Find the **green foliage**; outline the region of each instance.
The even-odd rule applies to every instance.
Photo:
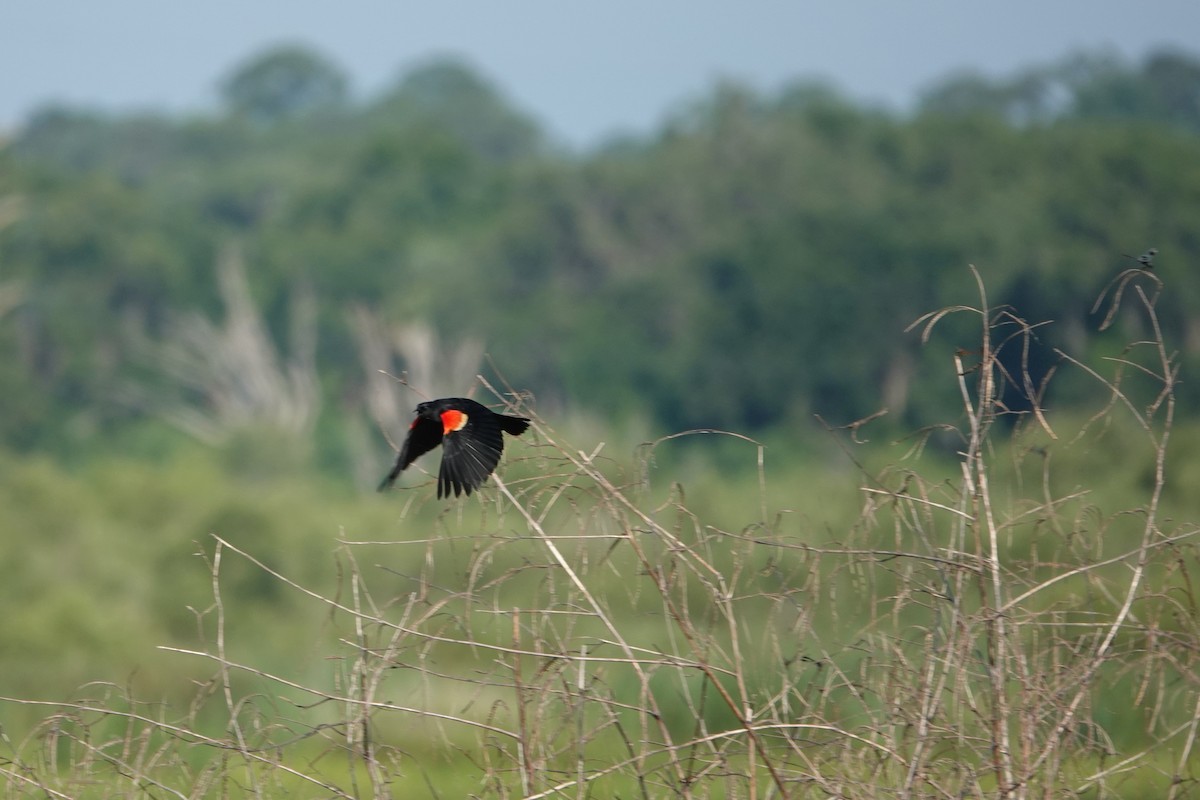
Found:
[[[327,59],[305,46],[285,45],[256,56],[236,69],[222,84],[221,93],[230,112],[253,123],[272,124],[322,112],[327,113],[338,109],[347,101],[347,80],[340,70]]]
[[[959,397],[958,417],[892,445],[862,443],[877,431],[777,432],[764,443],[711,430],[660,439],[625,460],[626,444],[574,446],[541,420],[508,451],[501,475],[468,501],[435,502],[428,482],[384,496],[363,496],[312,472],[279,429],[245,427],[218,449],[158,441],[143,427],[140,458],[95,458],[69,472],[47,459],[10,459],[1,493],[0,602],[30,611],[9,616],[0,631],[12,690],[0,702],[10,755],[0,767],[20,783],[74,794],[79,786],[185,789],[193,797],[311,790],[343,798],[427,786],[493,797],[580,788],[622,796],[687,788],[699,797],[743,796],[756,785],[791,797],[816,784],[849,797],[875,797],[881,787],[933,788],[969,797],[1016,785],[1048,795],[1084,796],[1097,787],[1154,793],[1180,782],[1194,744],[1196,622],[1196,496],[1172,486],[1174,469],[1199,460],[1196,423],[1176,425],[1175,360],[1158,336],[1126,346],[1118,359],[1064,363],[1099,391],[1069,409],[1017,414],[998,402],[1004,382],[1023,384],[1025,361],[1004,362],[1036,333],[1010,312],[955,307],[925,318],[930,326],[980,346],[938,356],[951,381],[930,392]],[[1132,269],[1104,303],[1106,313],[1124,308],[1158,331],[1156,278]]]
[[[1066,119],[1094,122],[1131,121],[1175,126],[1193,133],[1200,132],[1200,61],[1190,54],[1170,49],[1149,54],[1140,66],[1129,65],[1112,52],[1077,53],[1051,65],[1026,69],[1014,77],[992,80],[972,72],[953,76],[930,89],[922,100],[923,111],[935,114],[991,116],[1019,125],[1052,123]]]
[[[445,132],[480,155],[490,159],[507,160],[534,155],[544,148],[541,132],[530,118],[510,106],[497,90],[476,73],[457,61],[438,59],[412,69],[389,91],[375,101],[365,112],[373,126],[395,132],[420,128]]]
[[[928,452],[810,441],[802,458],[791,438],[760,445],[735,436],[690,436],[659,442],[634,461],[583,458],[577,449],[543,428],[537,446],[510,449],[502,477],[512,496],[493,486],[461,505],[432,502],[429,484],[376,501],[304,475],[241,473],[200,450],[155,466],[112,458],[75,480],[47,462],[12,464],[5,529],[21,530],[36,518],[36,547],[17,536],[14,550],[37,555],[2,576],[9,606],[41,584],[32,613],[10,617],[13,675],[28,676],[17,696],[64,697],[70,691],[35,666],[52,657],[101,681],[54,705],[55,716],[23,738],[43,707],[2,704],[13,769],[56,788],[154,783],[199,797],[281,792],[363,796],[364,788],[498,796],[584,779],[593,795],[636,796],[640,786],[689,787],[697,797],[744,797],[747,783],[770,784],[769,758],[794,795],[810,782],[838,783],[845,797],[868,797],[906,782],[902,759],[915,758],[921,683],[948,658],[956,663],[919,780],[946,786],[996,787],[990,741],[996,705],[986,666],[992,616],[975,583],[987,544],[957,539],[963,512],[973,518],[967,535],[981,537],[984,523],[963,483],[958,459]],[[1013,737],[1052,732],[1126,590],[1148,514],[1162,518],[1131,620],[1095,676],[1060,763],[1035,769],[1029,784],[1083,797],[1097,783],[1133,796],[1164,791],[1178,767],[1183,737],[1162,734],[1188,726],[1196,689],[1187,677],[1196,633],[1194,540],[1197,499],[1179,492],[1156,506],[1145,432],[1118,407],[1099,421],[1050,413],[1057,440],[1033,423],[993,439],[987,459],[1009,597],[1030,593],[1005,613],[1012,622]],[[750,749],[734,709],[719,698],[717,686],[754,710],[762,745]],[[536,531],[547,532],[600,607],[597,614]],[[1200,434],[1177,428],[1178,463],[1194,462]],[[644,662],[641,676],[621,649],[622,641]],[[88,540],[90,528],[119,529],[120,535]],[[190,650],[146,657],[156,643]],[[137,662],[136,681],[110,675]],[[71,588],[45,591],[50,572]],[[362,698],[379,704],[369,716],[358,713]],[[940,649],[954,630],[966,638]]]
[[[3,603],[15,612],[6,615],[2,635],[9,694],[28,696],[62,695],[89,680],[110,680],[122,684],[131,676],[150,693],[179,692],[170,672],[145,660],[156,644],[197,645],[209,634],[198,615],[211,604],[211,585],[201,554],[211,554],[213,534],[265,553],[267,562],[304,580],[325,572],[339,532],[358,530],[358,525],[385,526],[390,513],[382,505],[362,507],[357,497],[298,474],[284,482],[277,470],[267,479],[257,467],[248,471],[193,446],[179,447],[165,462],[105,458],[72,475],[44,459],[5,460],[0,514]],[[231,567],[223,576],[232,597],[249,602],[259,622],[296,612],[289,598],[280,595],[279,586],[244,564]],[[275,639],[247,627],[234,640],[281,644],[294,634]]]
[[[1040,104],[1056,80],[1082,98],[1102,95],[1119,81],[1149,82],[1177,108],[1186,104],[1190,60],[1180,54],[1160,53],[1138,69],[1104,58],[1074,60],[1016,80],[1015,88],[962,85],[931,96],[922,115],[906,120],[855,107],[824,86],[796,83],[770,98],[727,83],[666,122],[658,137],[572,156],[547,150],[535,126],[470,69],[449,61],[420,66],[370,104],[350,105],[338,69],[316,54],[292,48],[266,53],[235,71],[226,86],[234,108],[291,121],[248,128],[240,117],[184,121],[150,117],[115,119],[65,108],[36,114],[10,148],[0,194],[21,200],[21,213],[0,229],[4,276],[24,281],[27,302],[0,322],[8,378],[0,434],[10,447],[76,449],[121,440],[140,419],[120,388],[142,368],[130,347],[130,327],[161,335],[166,320],[185,312],[219,313],[213,263],[223,242],[235,236],[247,254],[252,290],[273,336],[286,338],[289,297],[302,285],[319,297],[317,337],[324,406],[359,415],[364,394],[361,352],[349,324],[352,308],[366,308],[397,324],[421,321],[449,342],[479,338],[511,384],[533,390],[547,407],[650,422],[662,430],[717,426],[757,433],[794,424],[812,411],[842,423],[887,406],[898,422],[918,425],[948,410],[907,392],[928,358],[902,331],[921,310],[950,303],[964,288],[968,259],[982,266],[996,303],[1010,303],[1028,319],[1064,322],[1033,345],[1043,370],[1053,367],[1053,348],[1071,346],[1076,356],[1099,351],[1105,337],[1087,337],[1090,301],[1123,265],[1122,255],[1155,245],[1172,290],[1162,305],[1162,321],[1197,357],[1190,337],[1200,285],[1184,276],[1197,248],[1191,230],[1200,210],[1200,139],[1152,124],[1159,112],[1122,112],[1130,123],[1081,125],[1101,112],[1012,112],[1005,104]],[[330,443],[340,435],[334,414],[319,419],[316,437]],[[999,118],[965,114],[993,93]],[[322,445],[324,464],[343,464],[348,455]],[[337,124],[308,111],[339,107]],[[1122,318],[1112,335],[1125,339],[1134,323]],[[1063,384],[1064,402],[1077,402],[1079,389]],[[1191,407],[1200,397],[1185,387],[1180,399]],[[1013,117],[1038,117],[1036,128]]]
[[[1108,57],[1081,57],[1005,80],[957,79],[934,91],[912,119],[860,108],[824,86],[798,82],[770,96],[725,83],[666,121],[658,134],[572,155],[549,148],[539,127],[470,69],[448,61],[420,66],[377,99],[355,104],[335,64],[293,47],[246,62],[224,85],[228,116],[187,120],[47,108],[0,155],[0,590],[6,703],[0,711],[14,770],[105,796],[154,779],[205,796],[318,791],[303,771],[318,764],[322,794],[361,793],[387,768],[395,793],[496,794],[590,770],[592,796],[648,796],[708,779],[706,796],[742,796],[773,781],[763,756],[852,785],[901,780],[887,747],[969,795],[996,788],[989,736],[1060,738],[1049,717],[1085,685],[1056,780],[1079,795],[1112,792],[1112,755],[1151,748],[1130,791],[1164,795],[1194,705],[1195,571],[1200,391],[1186,376],[1197,366],[1200,151],[1194,59],[1163,52],[1134,67]],[[385,498],[362,494],[387,463],[372,397],[379,368],[416,375],[422,356],[481,339],[498,373],[536,398],[542,418],[572,419],[590,457],[540,431],[505,454],[510,499],[491,488],[461,507],[431,503],[421,478]],[[909,324],[928,309],[978,303],[965,262],[979,263],[992,307],[1019,315],[987,318],[997,353],[980,349],[981,321],[968,313],[940,319],[924,346]],[[953,662],[942,740],[932,752],[910,749],[923,721],[913,688]],[[992,372],[1019,379],[1004,391],[987,447],[973,448],[969,410]],[[394,763],[364,760],[357,707],[370,676],[399,707],[377,707],[368,727]],[[218,387],[232,412],[210,448],[193,441],[178,415],[211,413]],[[747,747],[726,692],[781,726]],[[971,474],[986,467],[999,524],[994,550]],[[310,417],[275,423],[246,397],[292,400]],[[1120,304],[1111,281],[1148,245],[1160,250],[1155,274],[1125,273]],[[245,287],[222,287],[217,253],[245,253]],[[668,438],[627,457],[637,439],[686,428],[745,432]],[[1170,383],[1170,449],[1160,427],[1165,363],[1186,377]],[[45,709],[20,698],[76,698],[22,740]],[[406,326],[440,339],[441,348],[395,347]],[[557,542],[600,608],[571,582],[546,542]],[[834,428],[886,407],[874,426],[830,435],[811,416]],[[984,654],[1024,677],[998,688]],[[991,574],[1015,606],[990,614]],[[958,650],[933,653],[926,642],[961,633]],[[1086,660],[1112,624],[1112,656]],[[1150,316],[1130,299],[1159,285]],[[219,648],[251,670],[219,672]],[[544,722],[521,733],[518,708]],[[1144,353],[1159,337],[1182,351]],[[821,724],[791,741],[789,724]],[[1000,725],[1001,697],[1019,705]],[[996,620],[1023,624],[997,637]]]

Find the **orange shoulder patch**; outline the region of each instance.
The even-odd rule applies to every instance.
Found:
[[[443,435],[460,430],[468,423],[468,415],[458,410],[448,410],[441,413],[441,417],[443,424]]]

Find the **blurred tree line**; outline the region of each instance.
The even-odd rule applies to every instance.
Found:
[[[380,96],[356,100],[339,66],[302,46],[257,54],[221,82],[221,112],[193,118],[107,115],[80,108],[50,107],[33,114],[0,151],[0,438],[8,450],[74,453],[148,436],[167,420],[188,433],[268,423],[309,440],[320,464],[341,467],[378,443],[378,370],[407,371],[417,389],[462,392],[472,365],[442,374],[443,363],[481,343],[495,368],[512,386],[533,391],[544,414],[577,413],[669,431],[698,426],[767,433],[817,414],[844,423],[884,407],[906,427],[946,414],[920,372],[952,349],[922,348],[904,328],[926,310],[976,300],[966,264],[981,267],[994,305],[1008,304],[1031,322],[1053,320],[1032,357],[1035,372],[1050,369],[1055,345],[1095,355],[1130,339],[1130,320],[1101,335],[1089,309],[1100,290],[1140,251],[1155,245],[1167,291],[1161,309],[1186,362],[1200,357],[1200,282],[1191,275],[1200,246],[1200,61],[1187,54],[1161,51],[1134,65],[1104,54],[1079,55],[1002,80],[958,74],[929,90],[913,114],[890,113],[853,102],[828,86],[801,81],[766,95],[729,82],[715,87],[648,135],[617,138],[584,153],[566,150],[476,72],[457,61],[436,61],[411,70]],[[1197,411],[1200,393],[1184,384],[1182,400]],[[1054,401],[1072,403],[1069,380]]]

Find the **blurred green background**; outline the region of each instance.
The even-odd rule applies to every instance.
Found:
[[[925,346],[905,328],[924,312],[978,300],[967,263],[978,266],[992,303],[1041,324],[1026,358],[1035,381],[1061,364],[1056,347],[1093,362],[1148,334],[1135,313],[1101,332],[1093,301],[1134,256],[1156,247],[1164,336],[1183,366],[1172,468],[1189,477],[1200,462],[1200,384],[1188,380],[1200,357],[1200,58],[1166,50],[1133,62],[1098,53],[1077,55],[1004,77],[953,76],[930,88],[914,111],[894,114],[850,99],[824,83],[800,80],[770,92],[722,81],[667,116],[656,130],[569,152],[474,68],[451,59],[422,64],[373,97],[351,98],[340,66],[314,49],[290,46],[265,50],[230,71],[211,114],[105,113],[65,104],[40,108],[0,145],[0,604],[1,695],[57,700],[89,680],[133,681],[149,696],[186,697],[178,657],[154,651],[156,644],[193,645],[208,636],[198,618],[211,601],[209,571],[201,557],[215,532],[307,586],[333,588],[338,540],[402,540],[421,527],[399,511],[427,486],[372,496],[414,404],[425,396],[471,392],[477,372],[516,391],[578,444],[630,465],[638,442],[689,428],[726,428],[766,442],[772,481],[823,489],[786,500],[817,527],[852,525],[858,508],[853,471],[813,418],[838,426],[887,408],[870,435],[884,460],[895,437],[961,413],[949,362],[956,349],[974,347],[978,330],[953,319]],[[243,659],[268,668],[293,660],[313,622],[278,583],[242,563],[225,574],[226,603],[239,609]],[[718,518],[756,509],[756,460],[745,448],[687,441],[659,455]],[[1073,461],[1077,483],[1133,493],[1144,488],[1147,466],[1114,477],[1111,458]],[[1097,403],[1095,383],[1065,371],[1043,401],[1058,414],[1091,413]],[[1176,519],[1198,518],[1194,492],[1168,495]],[[5,708],[6,726],[32,710]]]

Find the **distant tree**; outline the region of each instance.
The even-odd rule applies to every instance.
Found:
[[[94,167],[101,159],[102,144],[109,124],[100,114],[90,111],[58,105],[50,105],[35,110],[22,126],[13,144],[13,152],[23,158],[30,158],[52,160],[73,169],[86,169]]]
[[[317,112],[335,110],[345,105],[348,97],[348,82],[343,72],[328,59],[309,48],[297,45],[283,45],[254,57],[233,71],[220,87],[221,94],[230,112],[258,123],[272,123],[304,116]]]
[[[1113,52],[1079,52],[1051,65],[1028,69],[1011,78],[991,79],[975,73],[962,73],[942,81],[923,94],[920,105],[922,113],[946,116],[982,115],[998,117],[1014,125],[1051,122],[1063,118],[1125,120],[1172,124],[1200,132],[1200,61],[1183,53],[1160,51],[1149,55],[1140,68],[1129,64]]]
[[[1108,68],[1086,70],[1086,59],[1082,66],[1071,64],[1075,87],[1075,116],[1086,118],[1135,119],[1179,125],[1200,132],[1200,61],[1180,53],[1158,52],[1149,56],[1140,69],[1122,68],[1117,64],[1100,65]]]
[[[974,72],[962,73],[945,80],[923,94],[920,105],[922,112],[949,116],[980,115],[997,117],[1015,125],[1049,122],[1060,116],[1068,105],[1071,95],[1063,80],[1064,76],[1058,68],[1050,69],[1038,68],[1025,71],[1010,80],[993,80]]]
[[[541,147],[541,133],[536,123],[526,115],[512,107],[496,88],[464,63],[450,59],[438,59],[413,69],[379,100],[375,108],[377,114],[394,124],[431,127],[449,133],[481,154],[492,158],[505,159],[533,153]]]
[[[305,50],[296,65],[276,50],[230,73],[226,96],[233,115],[188,118],[48,108],[31,118],[0,155],[0,312],[0,385],[14,387],[0,402],[0,446],[78,452],[90,437],[121,435],[147,422],[141,406],[113,402],[121,385],[166,382],[130,344],[132,330],[159,344],[177,342],[181,319],[201,319],[222,335],[226,296],[213,275],[214,243],[228,237],[243,244],[258,318],[270,342],[288,342],[294,286],[311,287],[320,377],[303,428],[324,458],[338,459],[341,414],[317,414],[319,408],[352,408],[363,394],[358,337],[345,309],[364,307],[388,330],[420,321],[449,342],[480,341],[510,384],[536,391],[543,409],[589,404],[611,418],[644,418],[663,428],[716,427],[748,431],[788,425],[814,411],[844,421],[889,406],[891,419],[918,423],[950,413],[920,378],[938,352],[898,333],[922,312],[972,298],[968,261],[984,271],[993,306],[1009,305],[1029,321],[1054,319],[1038,341],[1076,353],[1110,345],[1096,334],[1090,303],[1132,254],[1159,247],[1156,272],[1168,285],[1158,310],[1190,371],[1200,362],[1200,282],[1185,280],[1196,255],[1195,219],[1200,218],[1200,137],[1179,134],[1195,120],[1200,64],[1188,56],[1164,52],[1132,65],[1110,54],[1086,54],[999,78],[961,76],[933,91],[914,118],[862,106],[817,83],[796,82],[770,94],[723,82],[666,119],[658,132],[603,149],[570,153],[546,148],[535,124],[472,68],[444,59],[411,70],[377,101],[328,115],[314,111],[346,102],[337,69]],[[169,398],[215,418],[234,390],[185,363],[184,377],[200,375],[204,386],[176,386]],[[212,334],[183,356],[229,360],[236,375],[262,380],[283,366],[248,368],[211,342]],[[1065,406],[1088,400],[1091,386],[1058,381],[1055,401]],[[1200,388],[1184,382],[1178,398],[1200,410]],[[246,124],[249,118],[291,120],[282,125]]]
[[[1181,53],[1161,52],[1151,56],[1144,65],[1143,73],[1167,119],[1186,124],[1194,130],[1200,130],[1200,59]]]

